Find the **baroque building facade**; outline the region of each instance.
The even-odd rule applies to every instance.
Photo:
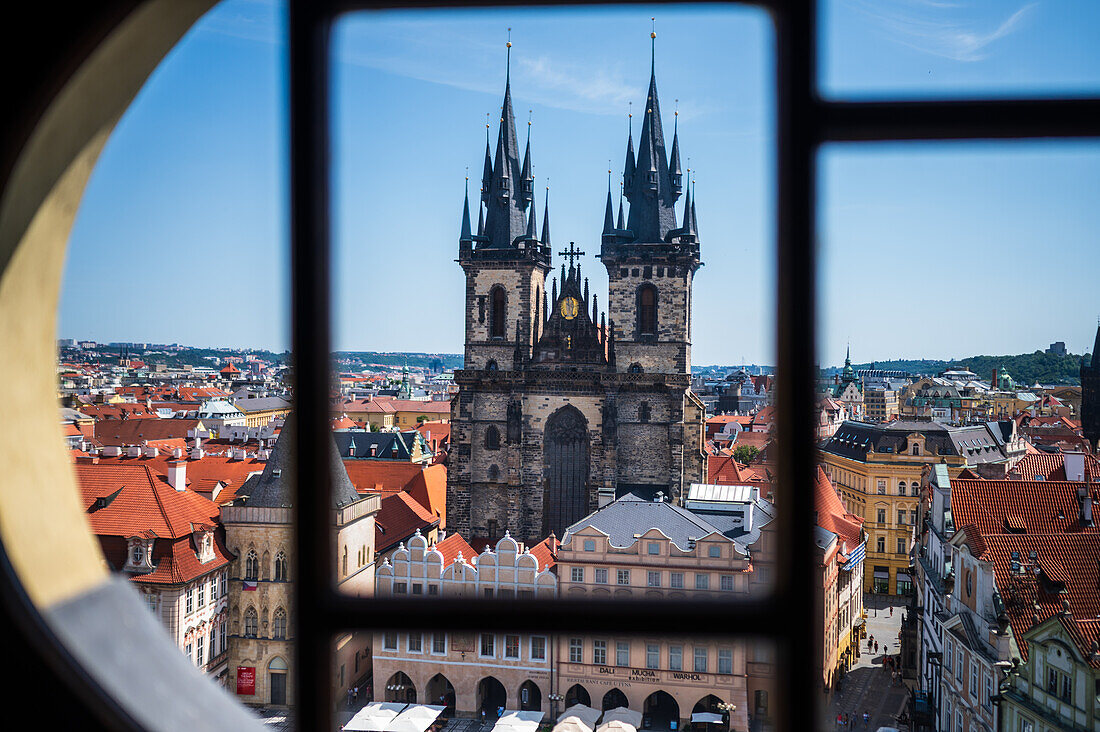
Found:
[[[506,86],[495,153],[491,149],[487,132],[483,179],[475,234],[467,195],[459,243],[459,263],[466,275],[464,368],[454,372],[458,393],[452,404],[447,526],[467,537],[497,539],[507,531],[531,545],[552,532],[560,537],[568,526],[627,492],[678,499],[691,483],[705,481],[704,405],[690,389],[691,297],[693,277],[700,265],[695,209],[681,171],[678,133],[667,155],[653,68],[637,153],[632,134],[628,137],[623,189],[629,212],[621,199],[617,220],[609,186],[599,257],[609,276],[608,310],[602,314],[578,260],[583,254],[571,241],[558,277],[548,286],[552,256],[548,208],[544,206],[542,232],[538,234],[530,138],[520,159],[509,82]],[[681,226],[674,206],[685,191]]]

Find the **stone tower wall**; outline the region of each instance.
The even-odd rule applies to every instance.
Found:
[[[632,364],[638,363],[646,373],[690,373],[691,322],[690,316],[693,267],[674,265],[607,262],[610,305],[608,314],[615,324],[616,367],[618,371],[627,371]],[[657,288],[657,336],[642,336],[638,334],[637,294],[640,287],[647,282]]]
[[[499,369],[509,370],[513,368],[516,340],[516,322],[520,323],[520,342],[528,345],[533,342],[533,334],[536,328],[536,312],[542,313],[542,295],[546,287],[546,267],[529,260],[496,262],[471,260],[462,262],[466,277],[465,314],[465,368],[482,369],[491,360],[495,360]],[[499,284],[506,292],[506,307],[504,335],[502,339],[491,339],[491,290]]]

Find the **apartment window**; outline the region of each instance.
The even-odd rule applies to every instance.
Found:
[[[193,643],[187,643],[185,647],[185,653],[190,661],[194,664],[193,651]]]
[[[209,656],[209,660],[212,661],[217,654],[217,645],[218,631],[216,626],[211,628],[210,635]]]
[[[196,638],[195,646],[196,644],[196,654],[195,661],[196,665],[202,665],[204,658],[204,640],[202,636]]]
[[[953,659],[954,649],[953,642],[948,638],[946,646],[946,652],[943,659],[945,671],[951,675],[953,672]],[[948,719],[950,719],[950,715],[948,715]]]
[[[411,584],[412,594],[415,595],[423,595],[423,585],[417,583]]]
[[[876,542],[876,549],[878,553],[886,553],[886,541],[885,537],[877,537]]]
[[[682,646],[678,645],[669,645],[669,669],[675,671],[682,671]]]
[[[680,572],[674,572],[670,574],[670,586],[673,588],[684,588],[684,574]]]
[[[1072,683],[1071,679],[1068,675],[1060,674],[1061,685],[1060,698],[1063,702],[1072,703]]]
[[[879,508],[881,509],[877,509],[877,522],[881,524],[886,524],[886,509]]]
[[[708,650],[704,647],[694,647],[694,671],[697,672],[704,673],[707,671],[708,661]]]
[[[1033,723],[1029,720],[1025,719],[1021,719],[1019,726],[1019,732],[1034,732]]]
[[[158,600],[157,595],[151,594],[144,595],[146,603],[150,610],[155,613],[157,610]]]
[[[617,585],[630,585],[630,571],[627,569],[618,569],[617,572]]]
[[[194,609],[194,588],[188,588],[186,592],[185,601],[185,613],[188,614],[192,613]]]
[[[648,554],[653,555],[658,555],[660,552],[660,545],[656,542],[648,542],[647,546],[647,550]]]
[[[483,588],[483,594],[485,598],[492,598],[494,595],[494,589],[490,587]]]
[[[650,643],[646,645],[646,669],[659,669],[659,645],[657,644]]]
[[[514,660],[518,660],[520,657],[520,639],[518,635],[505,635],[505,658]]]
[[[220,640],[221,638],[220,652],[224,653],[227,649],[228,638],[227,631],[227,622],[223,621],[220,625]]]
[[[695,590],[705,590],[709,589],[709,574],[697,573],[695,576]]]
[[[616,643],[616,665],[621,667],[630,666],[630,647],[628,642],[620,641]]]
[[[896,542],[897,544],[897,554],[907,554],[907,538],[897,538]]]
[[[383,637],[383,648],[386,650],[397,651],[397,632],[386,632]]]
[[[583,662],[583,641],[579,638],[571,638],[569,642],[569,659],[571,663],[579,663]]]
[[[200,583],[197,588],[197,608],[201,609],[205,604],[205,583]]]
[[[423,638],[421,632],[411,632],[408,634],[407,647],[409,653],[423,653],[422,642]]]
[[[969,693],[972,698],[977,699],[978,697],[978,667],[977,663],[972,661],[970,665]]]
[[[546,637],[535,636],[530,639],[530,656],[532,660],[537,660],[541,661],[546,659]]]
[[[915,525],[917,521],[917,511],[911,510],[909,513],[909,524]]]
[[[903,525],[906,523],[905,516],[905,511],[900,511],[900,509],[897,513],[897,522],[899,525]]]
[[[441,632],[436,632],[432,634],[432,653],[438,655],[444,655],[446,652],[446,634]]]
[[[983,674],[983,685],[984,691],[982,697],[982,705],[985,709],[989,710],[991,707],[993,691],[992,688],[992,677],[988,674]]]
[[[733,653],[731,649],[720,649],[718,653],[718,674],[733,674]]]
[[[595,552],[595,541],[592,539],[585,539],[583,543],[583,547],[585,552]]]
[[[957,676],[961,681],[965,673],[965,669],[963,657],[963,651],[961,647],[957,647],[955,672]]]
[[[407,594],[407,582],[394,582],[394,594]]]
[[[607,642],[604,640],[593,640],[593,663],[599,665],[606,665],[607,659]]]
[[[218,579],[216,576],[211,578],[209,591],[210,593],[211,602],[214,602],[218,597],[217,589],[218,585]]]
[[[734,591],[734,577],[731,575],[720,575],[721,591]]]
[[[884,495],[886,494],[886,481],[881,479],[877,481],[877,494]]]
[[[594,571],[594,580],[596,584],[608,584],[608,570],[605,568],[596,568]]]
[[[708,556],[712,558],[717,558],[721,557],[721,547],[716,545],[712,545],[708,547]]]
[[[584,567],[571,567],[571,581],[574,582],[580,583],[584,582]]]
[[[434,596],[439,594],[439,586],[432,584],[427,586],[429,596]]]
[[[480,639],[480,655],[483,657],[495,657],[495,636],[490,633],[482,633]]]
[[[660,587],[661,584],[660,579],[660,572],[656,571],[648,571],[647,574],[647,586],[652,587]]]
[[[285,609],[277,608],[273,616],[273,638],[281,640],[287,638],[287,615]]]
[[[227,574],[223,574],[220,578],[220,596],[223,597],[227,596],[228,591],[227,586]]]

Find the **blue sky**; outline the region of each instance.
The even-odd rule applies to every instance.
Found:
[[[498,111],[504,85],[506,28],[512,27],[512,90],[522,140],[529,115],[539,214],[547,180],[555,249],[576,240],[595,292],[606,293],[606,276],[596,260],[610,158],[616,181],[622,167],[629,105],[642,106],[648,77],[650,16],[657,16],[656,66],[666,130],[678,106],[682,149],[695,174],[704,265],[695,278],[695,363],[773,363],[773,41],[768,16],[753,8],[632,6],[609,8],[362,13],[343,18],[333,35],[335,344],[342,349],[461,351],[463,276],[455,261],[466,166],[476,197],[487,113]],[[97,166],[74,227],[63,291],[60,336],[283,349],[287,342],[284,8],[263,0],[228,0],[209,13],[160,66],[118,126]],[[1100,226],[1100,143],[833,146],[821,156],[822,362],[838,363],[850,338],[856,360],[1022,352],[1062,339],[1077,352],[1090,345],[1097,315],[1095,243]],[[1100,92],[1100,5],[1053,1],[840,0],[822,6],[821,88],[830,97],[1075,94]]]

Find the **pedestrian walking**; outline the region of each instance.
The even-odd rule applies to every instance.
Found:
[[[894,616],[893,615],[893,608],[891,605],[890,610],[890,617]]]
[[[874,645],[874,652],[877,654],[879,650],[879,645],[877,641],[876,641]]]
[[[352,698],[353,692],[351,688],[348,688],[347,693],[347,706],[350,708],[352,705]]]
[[[870,717],[869,712],[865,710],[863,714],[863,717],[864,727],[867,728],[869,727],[869,723]]]
[[[353,692],[353,702],[357,704],[358,698],[358,692],[359,694],[358,686],[355,686]]]

